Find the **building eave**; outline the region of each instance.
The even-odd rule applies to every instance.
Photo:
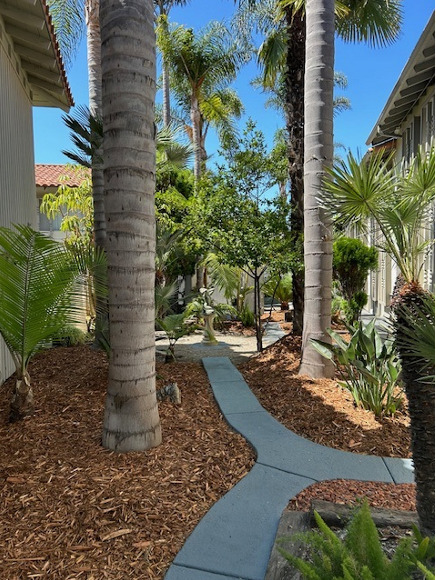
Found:
[[[366,142],[367,145],[375,144],[388,138],[400,136],[400,129],[401,125],[412,111],[418,102],[426,93],[430,86],[434,86],[435,80],[435,13],[433,12],[422,34],[410,56],[379,117]]]
[[[74,104],[61,55],[46,0],[0,0],[0,16],[3,21],[5,30],[12,42],[14,51],[27,78],[31,92],[31,101],[34,106],[53,107],[58,107],[65,111],[69,110]]]

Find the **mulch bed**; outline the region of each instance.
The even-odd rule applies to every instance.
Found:
[[[176,381],[183,394],[180,407],[166,400],[159,404],[164,444],[145,453],[116,454],[103,449],[100,443],[108,364],[104,354],[85,347],[55,348],[37,356],[30,366],[37,410],[34,416],[13,425],[7,424],[8,404],[14,379],[9,379],[0,391],[0,569],[0,577],[10,580],[34,578],[99,580],[129,578],[162,579],[166,570],[186,538],[209,508],[251,469],[254,459],[253,452],[244,439],[229,429],[215,405],[206,374],[200,364],[189,362],[158,364],[158,387]],[[242,365],[244,376],[265,408],[294,431],[317,442],[350,451],[405,457],[410,453],[407,408],[398,418],[375,421],[370,413],[355,408],[348,394],[330,381],[314,381],[297,376],[299,342],[289,337],[284,339]],[[414,510],[414,486],[355,482],[337,480],[315,484],[291,500],[290,509],[307,509],[312,498],[351,503],[365,495],[372,506]]]
[[[159,404],[163,433],[163,445],[145,453],[117,454],[103,449],[100,444],[105,390],[107,382],[107,363],[105,355],[85,347],[56,348],[37,356],[29,367],[35,392],[36,414],[20,423],[7,424],[8,403],[13,380],[9,379],[0,391],[0,560],[0,577],[9,580],[26,578],[87,579],[161,578],[187,536],[210,507],[250,470],[253,463],[253,453],[243,438],[229,429],[215,406],[205,372],[198,363],[159,365],[160,385],[176,381],[182,392],[182,404],[177,406],[166,400]]]
[[[311,379],[297,375],[300,359],[301,339],[290,334],[238,367],[250,387],[266,410],[289,429],[315,442],[337,449],[358,453],[405,458],[410,456],[410,423],[405,398],[403,409],[394,417],[376,419],[372,413],[356,406],[350,393],[337,385],[336,381],[323,379]],[[416,511],[415,484],[394,484],[340,480],[316,483],[302,491],[289,502],[288,510],[309,510],[311,501],[317,499],[352,505],[366,498],[370,506],[391,509]],[[281,313],[275,312],[271,318],[280,323],[283,319]],[[293,326],[282,324],[282,328],[289,332]]]
[[[338,449],[360,453],[396,457],[410,457],[410,441],[409,422],[406,399],[402,410],[394,417],[376,419],[372,412],[356,407],[350,392],[337,385],[336,381],[324,379],[311,379],[297,374],[300,361],[301,338],[288,335],[238,367],[245,379],[261,403],[273,416],[287,427],[302,436],[324,445]]]

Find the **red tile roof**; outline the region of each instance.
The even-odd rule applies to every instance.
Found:
[[[66,75],[65,69],[58,42],[52,20],[46,0],[40,0],[43,10],[46,22],[47,27],[52,43],[54,49],[55,55],[61,76],[68,102],[69,106],[74,106],[74,102],[68,81]]]
[[[72,186],[78,186],[83,181],[84,177],[90,176],[90,171],[84,168],[80,170],[72,169],[72,166],[57,164],[35,164],[35,178],[36,186],[43,187],[57,187],[61,184],[60,178],[65,175],[69,176],[69,180],[61,182],[71,187]]]

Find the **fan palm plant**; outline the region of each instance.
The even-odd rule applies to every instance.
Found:
[[[392,304],[394,317],[393,322],[397,347],[403,370],[403,380],[409,404],[412,436],[412,450],[417,488],[417,508],[422,530],[427,534],[434,535],[435,432],[435,380],[424,380],[429,374],[427,366],[423,364],[422,357],[410,348],[410,341],[417,343],[425,328],[422,324],[423,315],[434,328],[434,305],[429,310],[428,305],[435,299],[420,286],[420,276],[427,253],[434,242],[426,236],[427,223],[435,195],[435,153],[433,148],[428,152],[420,152],[403,175],[396,174],[394,169],[389,169],[391,159],[383,160],[383,152],[372,154],[369,159],[359,162],[349,153],[348,160],[329,171],[320,201],[335,222],[342,227],[355,226],[366,232],[370,223],[377,225],[379,247],[388,253],[397,266],[400,273],[398,287]]]
[[[13,230],[0,228],[0,333],[13,359],[16,370],[16,381],[10,408],[10,420],[15,421],[33,413],[34,408],[32,386],[27,366],[34,354],[68,322],[72,322],[72,315],[74,311],[73,291],[75,274],[70,255],[63,245],[50,239],[26,226],[16,226]]]

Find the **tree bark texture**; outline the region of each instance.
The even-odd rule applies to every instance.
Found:
[[[410,313],[417,312],[417,308],[423,311],[422,298],[425,293],[418,285],[410,285],[403,289],[394,305],[397,348],[402,364],[402,379],[407,396],[411,426],[411,442],[416,488],[416,502],[421,531],[423,535],[434,536],[435,532],[435,381],[425,378],[435,373],[434,368],[423,370],[423,362],[416,356],[412,356],[406,345],[408,336],[413,332],[410,323],[401,307],[406,307]]]
[[[155,389],[154,281],[155,277],[155,219],[154,200],[155,178],[154,102],[156,88],[155,65],[155,39],[153,25],[153,0],[101,0],[102,48],[105,200],[106,204],[110,339],[111,349],[103,434],[103,446],[120,452],[145,450],[161,444],[161,431]]]
[[[201,114],[199,106],[199,102],[196,95],[192,95],[191,100],[191,109],[190,114],[192,126],[192,140],[194,152],[194,177],[196,181],[200,178],[201,174],[202,157],[201,136]]]
[[[285,106],[285,111],[288,139],[288,168],[291,196],[291,217],[290,221],[293,238],[301,249],[300,260],[304,262],[303,246],[304,214],[304,74],[306,25],[304,14],[298,13],[294,15],[290,6],[285,9],[287,32],[287,50],[285,88],[286,93]],[[294,317],[293,322],[293,333],[301,336],[303,329],[304,299],[304,270],[295,269],[292,273]]]
[[[305,273],[305,298],[302,349],[302,361],[299,373],[316,378],[333,376],[333,364],[316,352],[309,342],[311,338],[327,341],[329,338],[325,331],[331,324],[332,241],[331,226],[317,200],[322,184],[324,167],[332,163],[333,153],[333,100],[334,56],[334,0],[306,0],[306,34],[305,104],[304,117],[305,121],[304,140],[305,161],[304,167],[304,235]]]
[[[24,417],[32,415],[34,412],[34,399],[33,392],[30,381],[30,377],[26,370],[22,374],[18,374],[12,396],[10,407],[9,421],[11,423],[22,420]]]
[[[95,117],[101,117],[102,113],[102,82],[101,59],[101,38],[99,10],[100,6],[100,0],[86,0],[85,9],[85,14],[87,29],[87,46],[88,68],[89,90],[89,109],[91,114]],[[97,150],[92,161],[92,181],[94,213],[94,233],[96,246],[104,249],[106,236],[106,224],[104,202],[104,183],[102,162],[98,161],[102,158],[102,150]]]

